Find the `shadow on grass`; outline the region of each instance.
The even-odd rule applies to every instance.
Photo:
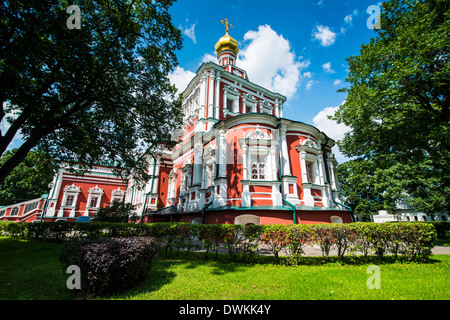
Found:
[[[355,255],[349,254],[339,259],[337,256],[329,256],[327,259],[322,256],[309,256],[301,255],[295,259],[289,256],[280,256],[278,261],[273,255],[267,255],[261,254],[250,257],[239,255],[233,260],[228,253],[211,254],[205,257],[205,253],[192,251],[187,255],[181,250],[180,254],[174,253],[170,253],[166,255],[162,252],[160,258],[165,259],[179,259],[187,263],[190,261],[215,261],[218,269],[223,269],[223,273],[237,271],[238,266],[260,264],[282,265],[291,266],[299,265],[306,266],[310,265],[315,266],[327,264],[357,265],[374,264],[414,263],[426,264],[439,263],[440,261],[435,259],[431,256],[424,260],[415,258],[411,262],[405,257],[388,254],[384,255],[381,260],[375,255]],[[185,267],[191,269],[197,267],[199,263],[193,263]]]
[[[130,297],[133,297],[133,299],[141,294],[147,295],[159,290],[166,285],[170,284],[176,277],[176,273],[168,270],[173,263],[172,261],[161,260],[159,259],[154,265],[150,271],[148,276],[142,282],[131,288],[129,288],[123,291],[116,292],[112,294],[97,296],[96,299],[121,299],[125,300]]]

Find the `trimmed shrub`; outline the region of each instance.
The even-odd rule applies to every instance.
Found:
[[[216,224],[212,224],[210,225],[201,225],[200,230],[203,247],[206,250],[205,255],[205,259],[207,259],[209,250],[212,248],[215,253],[215,258],[217,258],[218,253],[220,246],[220,244],[224,242],[224,237],[225,235],[224,228],[222,228],[222,225]]]
[[[129,237],[125,238],[101,238],[94,240],[84,240],[77,242],[72,242],[65,245],[62,250],[59,259],[65,271],[69,265],[75,265],[79,267],[81,272],[81,292],[86,296],[93,296],[111,293],[127,289],[137,284],[145,279],[161,246],[159,242],[152,238],[144,237]]]
[[[273,254],[277,262],[280,262],[280,254],[286,254],[288,263],[296,264],[303,253],[303,248],[307,245],[319,245],[321,249],[323,258],[327,260],[332,249],[336,249],[339,261],[348,253],[361,252],[365,258],[370,254],[375,254],[381,262],[386,254],[392,254],[397,258],[411,260],[416,259],[423,260],[430,256],[436,239],[436,226],[442,230],[446,230],[449,222],[417,222],[383,223],[362,222],[345,224],[287,225],[228,225],[224,224],[202,225],[175,222],[171,223],[162,222],[145,224],[119,223],[76,223],[64,222],[32,223],[2,222],[0,226],[1,235],[23,239],[51,241],[73,241],[83,239],[96,239],[100,237],[129,237],[138,236],[153,237],[162,243],[165,254],[169,255],[174,251],[186,250],[186,257],[199,239],[205,252],[205,259],[211,250],[218,254],[220,246],[224,245],[227,249],[230,259],[235,262],[239,255],[245,263],[257,257],[261,248],[265,248]]]
[[[307,245],[312,245],[314,237],[313,225],[299,224],[297,225],[289,225],[288,230],[287,237],[287,241],[288,245],[286,249],[288,254],[288,263],[290,264],[297,265],[301,256],[304,252],[303,248]]]
[[[288,229],[287,225],[277,224],[267,225],[263,227],[261,241],[275,257],[278,264],[279,260],[279,255],[285,248],[289,246],[290,242],[288,235]]]

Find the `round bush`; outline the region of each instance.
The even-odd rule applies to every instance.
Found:
[[[79,267],[81,272],[81,291],[84,295],[91,296],[106,294],[115,292],[127,289],[137,284],[145,279],[149,272],[161,245],[158,241],[152,238],[144,237],[125,237],[121,238],[100,238],[93,240],[85,240],[69,243],[64,246],[61,252],[59,259],[65,271],[69,265],[75,265]]]

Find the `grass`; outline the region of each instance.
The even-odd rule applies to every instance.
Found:
[[[450,296],[450,280],[447,275],[450,270],[450,256],[445,255],[433,256],[430,263],[408,263],[392,262],[380,264],[378,262],[360,263],[357,259],[351,264],[341,264],[337,262],[323,264],[321,257],[305,257],[300,266],[287,266],[271,264],[269,259],[264,259],[263,263],[253,264],[230,263],[225,260],[226,256],[221,256],[218,261],[204,260],[202,254],[190,254],[190,259],[161,258],[154,266],[148,279],[130,291],[101,299],[163,300],[206,299],[242,300],[253,299],[263,300],[344,299],[411,299],[448,300]],[[74,297],[72,292],[66,288],[65,282],[67,278],[58,261],[59,252],[62,246],[58,244],[29,242],[0,238],[0,299],[55,299],[68,300]],[[366,283],[369,276],[366,268],[371,264],[376,264],[380,267],[381,277],[381,289],[368,289]]]

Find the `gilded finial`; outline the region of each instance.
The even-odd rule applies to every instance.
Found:
[[[228,33],[229,29],[229,28],[233,28],[233,26],[229,23],[227,17],[224,22],[224,20],[221,20],[221,22],[225,25],[226,33]]]

